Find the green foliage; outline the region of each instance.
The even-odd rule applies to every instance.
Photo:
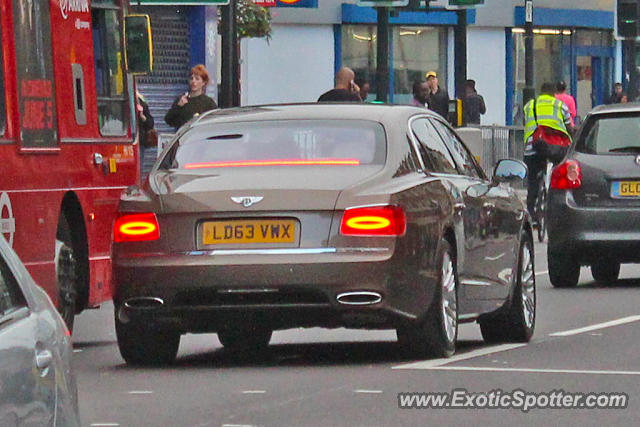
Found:
[[[266,38],[268,42],[271,37],[271,14],[268,8],[256,6],[252,0],[237,0],[237,11],[236,16],[238,32],[238,38],[250,38],[254,37],[259,38]]]

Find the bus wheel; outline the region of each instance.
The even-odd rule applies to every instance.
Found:
[[[76,309],[77,293],[76,277],[77,263],[73,248],[70,242],[70,234],[66,220],[62,217],[58,232],[58,238],[56,241],[56,253],[55,257],[56,265],[56,272],[58,284],[59,296],[58,310],[70,331],[72,331]]]

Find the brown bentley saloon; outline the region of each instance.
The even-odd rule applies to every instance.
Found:
[[[223,346],[253,352],[268,344],[273,331],[297,327],[395,329],[402,346],[417,355],[451,356],[455,350],[459,322],[478,321],[486,341],[528,341],[534,331],[536,302],[533,249],[530,220],[524,206],[508,183],[524,179],[527,167],[517,160],[501,160],[489,180],[465,145],[443,119],[427,110],[408,106],[353,104],[301,104],[249,107],[204,113],[182,127],[161,154],[144,185],[128,189],[121,199],[118,218],[114,225],[113,268],[116,333],[121,354],[129,364],[169,363],[175,359],[182,333],[216,332]]]

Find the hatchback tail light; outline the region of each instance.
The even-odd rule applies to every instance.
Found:
[[[406,228],[406,218],[403,209],[397,206],[373,206],[371,207],[362,207],[346,209],[343,216],[340,229],[341,235],[354,236],[399,236],[404,235]]]
[[[574,160],[567,160],[554,168],[551,176],[550,187],[553,189],[575,189],[581,187],[582,175],[580,164]]]
[[[149,241],[156,240],[160,238],[159,225],[155,213],[136,213],[134,214],[121,214],[116,220],[114,224],[114,242],[126,242]]]

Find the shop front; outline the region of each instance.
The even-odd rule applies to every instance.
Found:
[[[534,85],[538,94],[542,83],[564,81],[568,87],[567,91],[575,98],[579,117],[583,117],[594,107],[606,102],[611,93],[616,74],[615,69],[616,43],[613,37],[613,13],[604,11],[548,9],[538,8],[534,14]],[[525,64],[524,31],[522,26],[507,29],[507,124],[522,125],[522,94],[525,83]],[[524,25],[524,12],[521,7],[516,7],[515,24]]]
[[[457,23],[457,15],[455,11],[438,10],[427,13],[423,12],[400,12],[390,19],[389,87],[388,96],[389,102],[399,104],[410,104],[412,97],[412,86],[415,81],[424,80],[427,71],[437,71],[440,86],[448,90],[453,97],[453,28]],[[348,66],[355,71],[357,80],[369,82],[371,87],[368,100],[375,100],[377,58],[376,54],[377,28],[376,24],[377,16],[375,10],[350,4],[342,4],[342,26],[336,26],[336,69],[342,66]],[[469,24],[475,21],[475,11],[469,9],[467,20]]]

